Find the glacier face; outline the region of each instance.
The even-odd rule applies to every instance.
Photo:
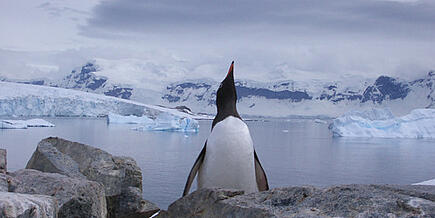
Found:
[[[331,127],[334,136],[347,137],[371,137],[394,138],[435,138],[435,109],[416,109],[411,111],[411,113],[401,117],[394,117],[388,109],[374,109],[369,111],[356,111],[347,113],[333,120]]]
[[[191,115],[172,109],[151,105],[144,104],[128,100],[74,90],[34,85],[23,84],[7,82],[0,82],[0,116],[85,116],[89,117],[106,116],[111,113],[126,115],[130,115],[145,116],[150,119],[155,120],[163,116],[169,116],[173,119],[180,122],[184,122],[183,119],[192,117]]]
[[[4,82],[0,82],[0,112],[0,116],[88,116],[93,117],[106,115],[111,111],[123,114],[143,114],[146,105],[138,104],[120,99],[89,93],[72,90],[57,88],[32,85],[21,84]]]

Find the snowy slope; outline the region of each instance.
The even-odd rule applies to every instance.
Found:
[[[435,179],[431,179],[433,180],[422,181],[424,182],[415,183],[412,185],[435,185]]]

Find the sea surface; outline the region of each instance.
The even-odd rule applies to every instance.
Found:
[[[255,148],[268,177],[270,188],[297,185],[308,185],[323,186],[339,184],[410,184],[435,178],[435,140],[423,139],[390,139],[368,138],[333,138],[327,124],[319,123],[309,119],[267,120],[247,121],[254,143]],[[151,131],[143,132],[131,130],[135,125],[108,125],[105,118],[45,118],[55,124],[55,128],[39,128],[4,130],[0,130],[0,148],[6,148],[8,153],[8,170],[13,171],[24,168],[40,140],[50,136],[55,136],[82,143],[88,144],[102,149],[114,155],[124,155],[133,157],[141,168],[143,172],[143,191],[144,198],[153,202],[163,209],[181,196],[187,176],[210,131],[212,121],[200,121],[200,129],[199,133],[187,134],[176,132],[157,132]]]

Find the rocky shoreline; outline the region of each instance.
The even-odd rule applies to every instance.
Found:
[[[142,172],[133,158],[114,156],[98,148],[54,137],[41,140],[25,168],[14,172],[7,172],[6,150],[0,148],[0,217],[10,218],[15,217],[117,217],[124,218],[149,217],[160,210],[156,205],[142,198]],[[166,211],[160,211],[157,217],[435,217],[435,186],[409,185],[339,185],[323,188],[308,186],[301,186],[278,188],[263,192],[244,194],[241,190],[213,189],[204,189],[196,191],[172,203]]]
[[[112,218],[149,217],[160,209],[156,205],[142,198],[142,171],[131,157],[114,156],[100,149],[55,137],[50,137],[41,141],[27,164],[26,169],[0,174],[0,217],[105,217]]]

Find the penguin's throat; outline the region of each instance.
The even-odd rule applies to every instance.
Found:
[[[236,115],[238,116],[238,114],[237,109],[235,101],[234,103],[224,105],[220,107],[218,107],[218,114],[223,115],[234,115],[232,116]]]

